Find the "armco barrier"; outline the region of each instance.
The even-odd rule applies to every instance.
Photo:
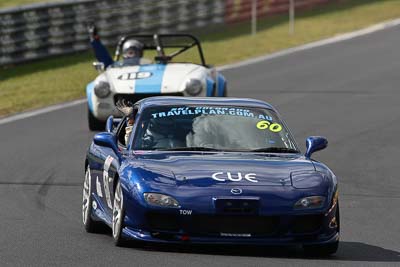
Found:
[[[211,24],[224,23],[231,23],[249,19],[252,0],[71,0],[57,3],[27,5],[22,7],[5,9],[0,10],[0,65],[13,64],[51,56],[86,50],[89,48],[86,26],[88,22],[94,22],[99,28],[103,42],[107,45],[115,45],[119,36],[130,33],[144,33],[186,31]],[[257,0],[258,15],[263,16],[274,13],[287,12],[289,0]],[[299,8],[327,2],[332,0],[296,0],[296,7]]]
[[[115,44],[119,35],[130,33],[145,33],[175,31],[183,31],[191,28],[200,27],[210,23],[223,23],[224,0],[109,0],[80,0],[49,4],[40,4],[17,8],[0,10],[0,65],[11,64],[56,55],[85,50],[89,47],[88,37],[86,27],[88,22],[93,21],[99,27],[103,42],[107,45]]]

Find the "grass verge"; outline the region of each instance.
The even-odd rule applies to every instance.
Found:
[[[1,0],[0,5],[0,9],[5,8],[9,8],[16,7],[21,5],[25,5],[39,3],[58,2],[60,2],[60,0]]]
[[[257,36],[250,36],[250,23],[244,23],[227,26],[222,26],[217,29],[213,29],[211,33],[199,32],[207,62],[221,65],[303,44],[361,28],[386,20],[400,17],[400,1],[396,0],[340,0],[330,4],[302,12],[298,12],[296,20],[296,31],[294,35],[288,35],[287,15],[275,16],[259,20]],[[31,63],[1,70],[0,77],[0,116],[83,97],[85,93],[84,86],[98,75],[91,66],[94,57],[90,51],[79,54],[64,56]]]

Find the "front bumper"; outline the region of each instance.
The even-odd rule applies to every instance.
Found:
[[[148,242],[182,244],[213,244],[230,245],[234,244],[251,245],[304,245],[325,244],[337,242],[339,239],[339,232],[336,231],[329,235],[321,234],[311,238],[306,236],[300,237],[248,237],[212,237],[192,236],[185,234],[176,234],[155,232],[153,233],[145,231],[132,229],[126,226],[123,230],[123,234],[124,238]]]
[[[323,244],[339,241],[339,228],[336,218],[336,207],[327,213],[295,215],[277,215],[271,216],[237,215],[212,214],[206,215],[193,214],[190,216],[182,216],[173,212],[167,213],[159,213],[146,211],[145,215],[140,219],[140,223],[131,223],[139,221],[131,219],[128,215],[125,219],[125,226],[123,230],[123,236],[128,239],[132,239],[151,242],[170,243],[217,244],[237,244],[260,245],[288,245]]]
[[[124,238],[151,242],[170,243],[215,244],[281,245],[301,245],[324,244],[338,241],[340,224],[338,216],[338,207],[335,202],[320,209],[310,210],[295,210],[290,208],[293,201],[276,202],[273,194],[267,196],[271,203],[276,205],[262,205],[263,202],[251,195],[233,198],[221,197],[212,198],[212,201],[207,201],[200,196],[196,197],[195,203],[188,198],[186,202],[181,198],[181,208],[163,208],[150,206],[137,194],[126,194],[125,202],[126,206],[123,233]],[[295,195],[294,199],[299,198]]]

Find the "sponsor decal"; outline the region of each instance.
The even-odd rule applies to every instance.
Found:
[[[103,181],[104,189],[108,207],[111,208],[112,208],[112,206],[109,185],[110,179],[112,182],[112,178],[109,177],[109,169],[114,158],[110,156],[108,156],[105,161],[104,165],[103,174]]]
[[[253,183],[257,183],[258,181],[256,178],[256,174],[254,173],[243,173],[239,172],[235,173],[227,172],[215,172],[217,173],[213,173],[211,177],[215,180],[221,182],[229,181],[238,182],[243,180],[244,179],[248,181]]]
[[[208,107],[210,106],[203,106],[199,107],[176,107],[164,112],[153,113],[152,116],[154,118],[158,118],[174,116],[198,115],[218,115],[239,116],[246,117],[255,118],[272,121],[272,117],[262,114],[256,115],[251,111],[247,109],[239,108],[218,107],[216,106]]]
[[[192,214],[192,210],[178,210],[180,211],[180,215],[191,215]]]
[[[101,184],[99,180],[99,178],[97,175],[96,180],[96,188],[97,194],[99,197],[103,197],[102,191]]]
[[[125,73],[117,77],[119,78],[116,79],[123,80],[133,80],[144,79],[148,78],[152,76],[152,73],[150,72],[132,72],[128,73]]]
[[[223,237],[251,237],[251,234],[249,233],[222,233],[222,232],[219,234]]]

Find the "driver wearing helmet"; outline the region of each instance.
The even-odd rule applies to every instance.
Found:
[[[134,65],[147,64],[152,63],[147,59],[143,59],[143,51],[144,45],[140,42],[136,40],[132,39],[125,41],[122,48],[122,51],[123,61],[120,63],[125,66],[128,65]]]
[[[144,64],[149,64],[152,62],[147,59],[143,59],[143,51],[144,45],[140,42],[136,40],[130,39],[132,40],[128,40],[123,44],[122,51],[123,60],[117,64],[120,66],[124,66]],[[98,34],[97,29],[94,25],[89,25],[88,29],[91,45],[94,50],[96,58],[98,61],[103,63],[105,68],[106,68],[110,65],[114,64],[114,61],[108,52],[106,48],[102,43]]]
[[[186,146],[185,142],[177,136],[177,130],[175,126],[175,121],[168,119],[162,119],[156,118],[158,119],[150,119],[148,126],[146,130],[145,137],[149,138],[150,136],[154,146],[152,148],[169,148],[182,147]]]

